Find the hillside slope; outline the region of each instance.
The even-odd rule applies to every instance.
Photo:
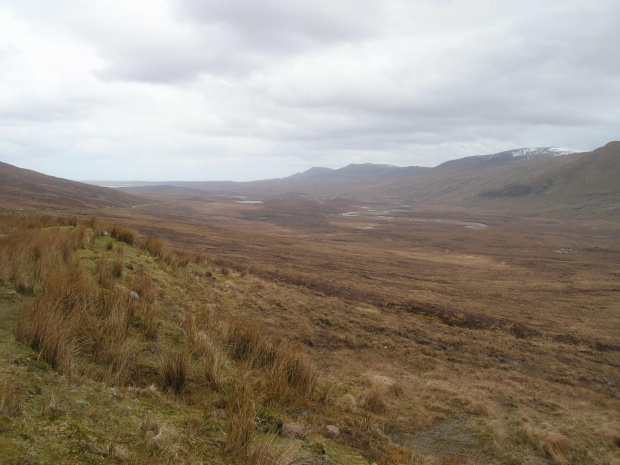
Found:
[[[95,186],[54,177],[0,162],[0,208],[14,209],[51,208],[55,209],[64,208],[99,207],[126,207],[144,203],[144,199],[134,195],[108,188]]]
[[[510,183],[498,188],[481,192],[471,204],[484,204],[493,206],[547,209],[567,208],[574,211],[585,210],[595,211],[602,216],[617,216],[620,212],[620,142],[612,142],[592,152],[582,154],[576,160],[519,182]]]

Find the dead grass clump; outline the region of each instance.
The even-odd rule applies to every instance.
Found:
[[[384,393],[382,389],[375,385],[372,385],[366,392],[364,396],[363,405],[366,409],[376,414],[380,414],[387,413],[388,409],[386,404],[384,400]]]
[[[145,432],[152,432],[154,435],[158,435],[160,433],[161,427],[159,420],[147,415],[142,418],[141,429]]]
[[[346,393],[336,401],[336,406],[341,409],[345,411],[350,413],[354,413],[357,409],[357,401],[355,397],[350,393]]]
[[[12,380],[7,380],[4,385],[4,386],[0,395],[0,414],[7,416],[15,416],[20,413],[21,407],[21,402],[19,394],[15,385]]]
[[[287,383],[305,395],[311,395],[315,389],[318,378],[318,371],[312,362],[305,354],[301,352],[300,348],[290,345],[286,347],[280,344],[278,354],[279,363],[273,364],[277,369],[282,371]]]
[[[114,278],[121,278],[123,273],[123,267],[124,265],[123,260],[121,257],[117,257],[113,262],[111,268],[111,273]]]
[[[106,231],[111,230],[111,225],[95,217],[90,218],[90,219],[82,221],[81,225],[86,228],[90,228],[92,230],[92,234],[90,240],[91,246],[95,242],[97,238],[103,235],[107,235]]]
[[[168,252],[168,248],[167,243],[163,239],[150,237],[143,244],[142,248],[149,252],[152,256],[157,257],[163,258],[164,254]]]
[[[318,372],[315,366],[302,350],[300,346],[295,345],[281,339],[275,339],[269,336],[260,326],[239,320],[230,323],[226,335],[233,357],[246,361],[252,368],[266,368],[271,373],[268,382],[270,391],[283,393],[290,387],[296,389],[298,393],[305,395],[311,395],[315,389],[318,378]]]
[[[239,320],[230,322],[227,333],[227,341],[231,349],[232,355],[237,359],[247,361],[251,365],[257,367],[272,366],[275,360],[275,350],[273,344],[263,330],[255,324]]]
[[[122,226],[118,225],[114,225],[111,230],[110,235],[114,238],[129,245],[133,245],[137,237],[137,233],[133,230],[129,228]]]
[[[151,277],[147,274],[143,272],[139,272],[129,278],[127,284],[128,288],[135,291],[139,296],[142,303],[146,305],[153,305],[157,296],[157,288]]]
[[[76,324],[62,310],[60,299],[45,292],[36,298],[31,306],[23,308],[19,315],[16,330],[16,338],[39,352],[39,357],[41,357],[54,368],[61,373],[69,374],[73,371],[74,356],[77,349],[72,334],[72,326]]]
[[[153,318],[150,318],[147,322],[146,327],[143,333],[143,336],[148,340],[156,340],[159,332],[160,323]]]
[[[120,386],[127,384],[132,378],[132,373],[133,361],[136,355],[135,345],[132,340],[127,340],[118,346],[114,347],[110,354],[111,359],[108,365],[108,369],[105,380],[108,384]]]
[[[223,369],[226,359],[224,354],[215,342],[211,336],[203,331],[198,331],[193,339],[193,351],[200,359],[204,368],[205,377],[208,386],[215,391],[221,391],[223,383]]]
[[[404,394],[404,388],[403,386],[400,382],[396,381],[388,385],[387,389],[390,394],[396,397],[402,397]]]
[[[112,273],[112,269],[108,266],[108,262],[104,254],[100,254],[95,263],[95,274],[98,284],[105,288],[111,289],[114,282],[114,277]]]
[[[110,239],[106,244],[106,249],[111,251],[112,249],[113,251],[114,241],[115,240]]]
[[[495,408],[489,401],[481,400],[468,400],[465,407],[465,411],[470,414],[475,415],[489,417],[494,417],[497,413]]]
[[[248,457],[248,450],[255,427],[255,404],[250,391],[250,387],[247,380],[243,379],[232,388],[226,397],[226,414],[228,426],[228,434],[223,446],[223,450],[224,454],[240,459]]]
[[[63,413],[63,410],[59,404],[58,398],[55,394],[51,394],[49,402],[43,408],[41,413],[46,416],[51,420],[56,418]]]
[[[23,295],[30,296],[34,294],[34,285],[31,280],[32,279],[24,269],[24,267],[18,267],[13,276],[14,287],[17,292]]]
[[[186,386],[189,364],[189,358],[187,352],[176,352],[168,354],[164,357],[160,364],[159,370],[162,381],[162,385],[165,390],[172,392],[177,396],[182,394]]]
[[[561,464],[566,463],[566,455],[571,449],[571,441],[564,435],[557,433],[549,433],[544,438],[540,446],[541,450],[548,456],[551,458],[554,463]]]
[[[284,445],[274,445],[275,435],[269,435],[253,444],[250,449],[248,456],[245,462],[248,465],[289,465],[294,463],[298,453],[298,449],[294,444]]]

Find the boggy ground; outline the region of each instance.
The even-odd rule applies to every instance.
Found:
[[[302,196],[260,197],[264,204],[241,204],[233,196],[154,197],[153,203],[129,210],[106,211],[109,219],[132,224],[144,234],[167,238],[174,247],[206,251],[224,266],[247,271],[265,282],[265,291],[230,289],[243,312],[309,345],[326,376],[334,381],[334,402],[347,411],[362,415],[370,392],[379,392],[384,401],[367,421],[393,441],[429,454],[461,453],[485,463],[619,463],[620,357],[620,246],[617,224],[577,222],[448,208],[353,202],[338,198],[320,200]]]
[[[619,306],[620,253],[617,224],[577,223],[443,208],[351,202],[343,199],[322,200],[292,195],[287,198],[260,197],[264,204],[238,204],[231,196],[195,196],[157,197],[137,208],[99,211],[97,216],[135,228],[144,236],[164,237],[174,249],[207,253],[218,279],[192,284],[206,294],[188,297],[265,325],[304,344],[319,369],[326,392],[322,407],[282,413],[307,429],[310,437],[329,447],[323,428],[330,423],[342,431],[332,442],[360,452],[341,456],[327,452],[333,463],[520,464],[571,463],[618,464],[620,451]],[[411,447],[411,456],[385,446],[389,444]]]

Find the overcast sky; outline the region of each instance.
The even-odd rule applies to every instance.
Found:
[[[620,137],[620,1],[614,0],[317,0],[296,2],[287,0],[0,0],[0,161],[74,180],[246,180],[286,176],[316,166],[336,167],[365,162],[433,166],[450,159],[523,147],[556,146],[588,151]]]

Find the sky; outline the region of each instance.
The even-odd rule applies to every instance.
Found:
[[[0,0],[0,161],[72,180],[253,180],[287,176],[314,166],[337,168],[353,163],[383,163],[401,166],[433,166],[450,159],[523,147],[552,146],[588,151],[620,138],[620,3],[616,0],[259,0]]]

